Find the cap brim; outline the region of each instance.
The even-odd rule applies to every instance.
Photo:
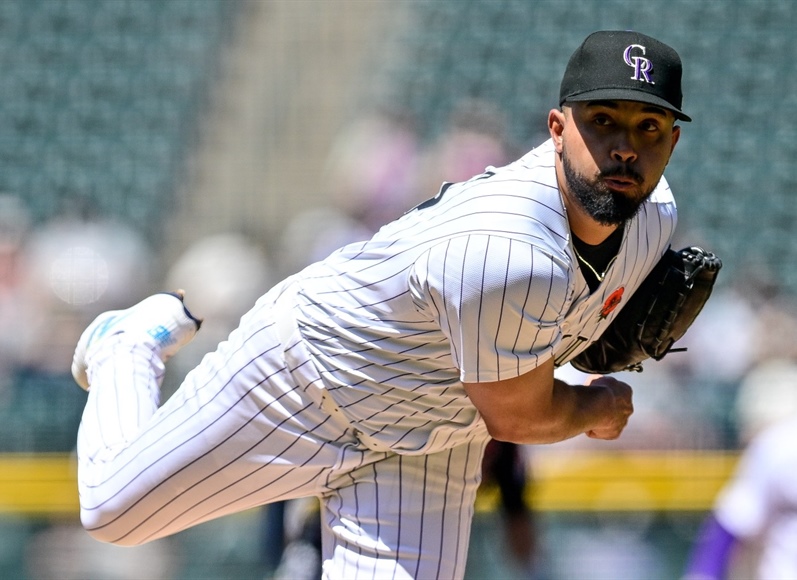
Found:
[[[599,100],[623,100],[639,102],[656,105],[672,112],[677,119],[686,122],[692,122],[691,118],[665,100],[659,97],[645,92],[630,90],[626,88],[619,89],[605,88],[585,92],[566,97],[561,104],[568,102],[579,102]]]

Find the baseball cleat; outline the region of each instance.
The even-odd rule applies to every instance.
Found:
[[[76,347],[71,368],[72,374],[78,385],[85,390],[89,389],[86,358],[88,351],[106,338],[123,333],[130,333],[142,337],[142,343],[152,347],[164,363],[192,340],[203,322],[192,315],[183,303],[184,293],[181,289],[173,293],[160,293],[149,297],[128,309],[101,313],[83,332]]]

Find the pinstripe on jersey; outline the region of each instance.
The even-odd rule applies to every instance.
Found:
[[[664,177],[636,217],[626,227],[620,253],[598,289],[592,296],[574,258],[565,209],[556,183],[553,146],[551,140],[505,168],[494,168],[464,183],[449,186],[442,195],[383,228],[372,240],[347,246],[299,274],[298,321],[304,339],[330,393],[348,416],[366,432],[397,450],[414,453],[441,450],[479,432],[477,413],[466,397],[460,381],[475,382],[505,379],[527,372],[552,356],[560,365],[577,354],[610,323],[612,316],[601,318],[600,311],[610,294],[622,286],[629,296],[667,248],[676,224],[675,204]]]

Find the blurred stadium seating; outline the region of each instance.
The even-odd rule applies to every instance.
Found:
[[[796,245],[787,243],[797,218],[797,204],[789,202],[797,179],[791,163],[797,150],[797,126],[778,120],[793,118],[797,105],[791,68],[797,48],[791,37],[797,17],[791,0],[740,0],[727,5],[713,0],[634,3],[623,0],[604,0],[600,3],[550,0],[470,0],[463,2],[416,1],[410,23],[396,32],[402,53],[372,64],[375,79],[360,91],[361,105],[383,104],[412,111],[426,139],[438,134],[456,103],[467,96],[496,101],[506,111],[513,138],[529,146],[543,133],[546,110],[556,102],[560,75],[570,51],[588,31],[603,27],[638,28],[676,45],[685,60],[685,106],[695,120],[687,129],[668,174],[679,195],[684,228],[701,235],[716,252],[736,257],[728,263],[729,272],[749,261],[774,267],[797,253]],[[164,212],[171,207],[186,155],[196,138],[197,120],[219,64],[217,57],[240,2],[224,0],[150,2],[86,0],[59,2],[33,0],[0,2],[1,123],[0,152],[4,161],[0,189],[24,196],[40,220],[75,207],[122,217],[150,236],[160,237]],[[792,292],[797,286],[797,273],[778,268],[778,274]]]
[[[593,29],[634,27],[678,47],[685,64],[685,109],[691,116],[667,174],[681,207],[681,236],[684,242],[698,242],[717,252],[726,262],[720,285],[768,271],[792,296],[797,292],[797,269],[783,266],[797,262],[797,204],[794,199],[797,188],[797,83],[792,67],[797,58],[797,5],[791,0],[532,0],[427,0],[379,4],[383,45],[362,44],[368,63],[350,90],[353,98],[336,124],[328,120],[334,98],[326,83],[353,77],[345,59],[325,77],[308,58],[322,59],[305,45],[316,40],[321,47],[358,26],[375,25],[356,2],[314,0],[304,5],[301,18],[283,20],[281,55],[249,55],[245,77],[265,73],[264,60],[281,60],[281,77],[269,79],[273,86],[251,98],[273,97],[259,103],[260,117],[250,126],[261,135],[255,157],[273,172],[261,187],[235,187],[223,192],[197,189],[205,208],[190,221],[188,232],[212,232],[223,224],[285,224],[299,208],[311,206],[323,197],[322,176],[306,177],[325,162],[322,155],[301,157],[325,148],[331,128],[377,107],[412,113],[421,138],[429,142],[441,133],[457,103],[470,97],[495,102],[505,111],[510,137],[521,147],[533,146],[544,136],[547,110],[556,105],[560,75],[573,48]],[[230,0],[5,0],[0,3],[0,151],[0,190],[23,197],[37,224],[66,213],[114,217],[136,228],[154,245],[170,236],[165,230],[168,211],[179,206],[178,190],[189,177],[188,158],[201,143],[201,123],[213,113],[229,121],[230,110],[213,110],[209,95],[224,71],[223,51],[237,41],[235,24],[258,2],[266,20],[291,9],[289,2]],[[84,394],[72,385],[68,375],[44,376],[22,370],[0,394],[0,453],[58,453],[62,460],[71,451]],[[258,574],[257,522],[247,514],[235,525],[216,523],[180,534],[185,564],[176,577],[248,577]],[[5,495],[0,498],[0,577],[26,577],[25,542],[48,522],[20,517]],[[659,504],[654,511],[665,520],[647,529],[675,559],[655,577],[672,578],[691,531],[690,509],[708,508],[705,495],[698,503],[674,509],[670,520]],[[580,517],[571,509],[550,509],[554,543],[564,529],[593,526],[595,520]],[[312,104],[292,115],[289,101],[298,97],[305,71],[313,71]],[[321,4],[348,4],[337,19]],[[59,507],[44,510],[60,522],[66,517]],[[477,531],[488,534],[495,530],[478,519]],[[325,24],[310,24],[313,10]],[[13,461],[2,465],[9,470],[23,469]],[[483,570],[475,561],[473,577]]]
[[[0,190],[23,198],[36,224],[67,214],[113,217],[138,229],[151,243],[161,238],[164,213],[172,206],[174,189],[182,170],[182,159],[193,141],[207,83],[213,79],[220,48],[237,5],[236,1],[220,0],[154,2],[85,0],[65,2],[35,0],[0,2],[0,99],[0,160]],[[14,373],[13,381],[0,398],[0,451],[70,451],[83,400],[65,371],[62,377],[21,370]]]
[[[195,137],[194,131],[207,83],[212,81],[220,47],[237,4],[236,0],[170,0],[165,2],[84,0],[61,2],[43,0],[0,2],[0,93],[4,105],[0,110],[0,155],[4,161],[0,190],[24,196],[38,221],[49,218],[60,212],[83,211],[124,218],[152,238],[161,236],[162,216],[171,206],[183,156]]]
[[[440,131],[454,103],[465,96],[494,100],[506,109],[514,138],[531,146],[544,128],[547,110],[557,102],[560,75],[573,48],[591,31],[604,28],[635,29],[654,35],[677,47],[685,63],[685,108],[695,120],[686,127],[668,173],[681,209],[682,228],[721,255],[727,256],[725,279],[748,263],[769,266],[791,293],[797,290],[797,273],[780,265],[797,259],[797,244],[790,243],[797,221],[794,160],[797,149],[797,127],[792,121],[797,113],[796,81],[792,70],[797,50],[792,34],[797,22],[797,10],[790,0],[739,0],[729,3],[712,0],[667,0],[635,3],[624,0],[593,2],[546,0],[495,0],[460,2],[418,2],[414,22],[405,28],[401,44],[407,56],[382,71],[380,99],[410,109],[419,119],[418,125],[430,135]]]

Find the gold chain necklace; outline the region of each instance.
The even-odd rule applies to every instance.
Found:
[[[575,244],[571,245],[577,257],[592,273],[599,282],[603,282],[606,274],[617,257],[617,254],[610,260],[602,274],[599,274],[593,266],[580,254],[576,248]]]

